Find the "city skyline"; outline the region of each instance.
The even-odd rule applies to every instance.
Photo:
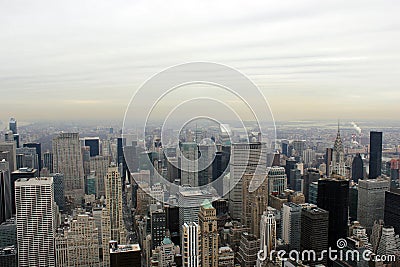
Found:
[[[0,1],[0,119],[0,267],[265,267],[400,267],[400,121],[398,117],[400,93],[396,86],[400,83],[400,0],[331,1],[306,0],[290,1],[197,1],[193,0],[105,1],[35,1]]]

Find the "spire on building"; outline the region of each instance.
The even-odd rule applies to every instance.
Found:
[[[344,153],[344,150],[342,140],[340,134],[340,129],[339,120],[338,122],[338,127],[337,136],[335,140],[334,147],[334,151],[332,152],[343,153]]]
[[[332,159],[330,168],[330,174],[336,174],[344,176],[346,175],[346,169],[344,155],[344,149],[342,139],[340,133],[340,125],[338,120],[338,128],[337,135],[335,140],[333,149],[332,154]]]

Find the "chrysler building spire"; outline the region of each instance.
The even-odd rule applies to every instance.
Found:
[[[331,174],[333,174],[333,173],[345,176],[346,174],[344,156],[344,149],[343,144],[340,133],[340,129],[339,120],[338,123],[338,130],[336,138],[334,144],[332,156],[331,170]]]

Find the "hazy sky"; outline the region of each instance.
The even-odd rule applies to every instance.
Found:
[[[247,1],[66,1],[35,1],[1,0],[0,5],[0,119],[5,120],[14,115],[20,121],[43,119],[96,119],[101,118],[122,120],[125,109],[131,96],[141,83],[154,74],[169,66],[192,61],[211,61],[229,65],[248,75],[262,90],[268,99],[276,119],[280,120],[303,119],[380,119],[398,119],[400,98],[400,1],[347,1]]]

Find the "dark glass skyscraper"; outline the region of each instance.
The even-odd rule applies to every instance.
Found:
[[[347,180],[336,178],[325,178],[318,181],[318,190],[317,203],[318,207],[323,209],[329,212],[329,244],[332,248],[336,247],[337,241],[341,238],[345,238],[347,237],[349,201],[349,181]]]
[[[291,181],[290,170],[295,169],[296,169],[296,165],[297,161],[293,159],[287,159],[286,162],[285,168],[285,172],[287,176],[287,183],[290,184],[291,184]]]
[[[315,251],[318,259],[322,258],[321,257],[322,251],[328,249],[328,234],[329,216],[329,212],[319,208],[310,207],[303,208],[301,215],[301,251],[306,250],[311,250]],[[326,266],[327,260],[325,256],[322,260],[308,262],[314,264],[325,264]]]
[[[117,139],[117,161],[118,165],[124,162],[125,161],[124,159],[123,148],[125,145],[125,139],[121,137]]]
[[[164,210],[162,209],[158,209],[152,212],[151,213],[151,245],[152,249],[155,249],[156,247],[161,245],[161,243],[165,236],[166,230],[166,214]]]
[[[0,224],[8,219],[12,216],[12,206],[14,202],[13,195],[11,191],[11,183],[9,167],[9,163],[5,161],[0,161]]]
[[[9,122],[9,127],[10,131],[14,132],[13,133],[13,134],[17,134],[17,121],[13,118],[11,118]]]
[[[357,183],[359,179],[363,179],[363,161],[360,154],[358,152],[357,154],[354,158],[352,164],[352,180]]]
[[[400,200],[400,193],[390,192],[386,191],[385,194],[385,202],[384,217],[384,221],[386,226],[393,226],[395,230],[396,234],[400,234],[400,204],[399,206]]]
[[[370,179],[374,179],[381,175],[382,159],[382,132],[378,132],[372,131],[370,133],[370,149],[369,170],[369,177]]]
[[[287,140],[283,140],[281,143],[282,153],[283,154],[289,157],[289,142]]]
[[[100,155],[100,141],[99,137],[86,137],[84,140],[84,145],[90,147],[90,157],[92,157]]]
[[[327,148],[326,151],[325,156],[326,172],[327,177],[330,173],[330,166],[332,161],[333,149],[331,148]]]
[[[58,174],[53,174],[54,195],[54,200],[58,206],[61,211],[63,211],[65,207],[64,185],[64,178],[62,174],[56,173]]]

